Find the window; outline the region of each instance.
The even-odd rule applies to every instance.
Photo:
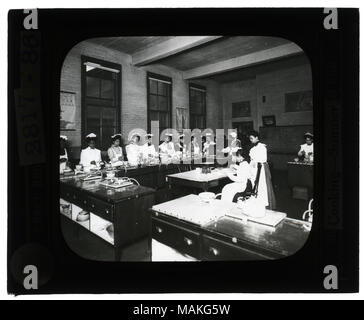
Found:
[[[202,130],[206,128],[206,90],[204,87],[192,84],[191,84],[189,88],[190,111],[190,129],[192,130],[198,128]]]
[[[106,150],[110,147],[110,136],[120,131],[120,114],[121,66],[119,65],[83,56],[82,59],[82,143],[85,147],[84,137],[89,133],[93,132],[98,136],[97,149]]]
[[[172,82],[171,78],[166,77],[159,75],[148,73],[147,76],[147,82],[148,104],[148,133],[151,129],[151,121],[159,121],[159,132],[161,133],[164,129],[171,128],[171,115],[172,93]]]

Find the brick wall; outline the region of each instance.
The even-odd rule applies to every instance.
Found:
[[[311,67],[309,62],[306,57],[303,55],[252,68],[246,72],[250,77],[241,81],[222,84],[221,89],[223,112],[223,123],[225,129],[232,128],[232,122],[247,121],[254,121],[254,129],[258,130],[262,125],[262,116],[267,115],[276,115],[276,126],[288,126],[313,125],[313,112],[285,112],[285,93],[308,90],[312,90],[312,84]],[[245,101],[243,100],[251,100],[251,117],[243,118],[232,118],[231,110],[233,102]],[[275,169],[286,170],[286,162],[295,158],[295,153],[290,154],[273,152],[269,154],[269,159],[273,164]],[[265,102],[263,102],[263,96],[265,96]],[[297,150],[300,147],[298,143]]]
[[[127,135],[132,129],[137,128],[147,129],[147,88],[146,75],[148,71],[167,76],[172,78],[172,126],[174,129],[176,125],[175,116],[176,107],[189,108],[189,101],[188,82],[183,79],[181,73],[177,70],[161,65],[157,65],[141,67],[136,67],[132,65],[131,56],[127,54],[85,41],[75,45],[68,54],[64,62],[61,75],[61,90],[75,92],[76,94],[76,131],[66,131],[60,133],[67,135],[70,141],[71,148],[78,154],[81,144],[81,55],[97,58],[102,60],[120,64],[122,67],[121,102],[121,124],[122,134]],[[219,122],[221,118],[216,116],[221,110],[221,100],[218,83],[212,81],[199,81],[199,83],[207,87],[207,126],[215,129],[221,125]],[[73,157],[77,157],[76,153]]]
[[[295,125],[311,125],[313,122],[313,112],[293,112],[285,113],[284,106],[285,93],[307,90],[312,90],[312,84],[311,67],[306,57],[302,55],[298,57],[288,59],[260,66],[253,69],[249,70],[249,79],[230,83],[224,83],[221,87],[224,123],[224,128],[231,128],[232,122],[237,121],[254,121],[254,126],[257,131],[262,124],[262,115],[276,115],[276,126]],[[251,103],[251,117],[247,118],[236,118],[232,119],[231,113],[232,103],[250,99]],[[265,96],[265,102],[263,102],[263,96]]]

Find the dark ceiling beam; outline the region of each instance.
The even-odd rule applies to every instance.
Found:
[[[157,61],[183,52],[190,49],[212,41],[222,37],[220,36],[180,36],[175,38],[170,39],[163,42],[137,52],[132,55],[132,61],[133,65],[138,66],[142,66],[148,64],[153,63]]]
[[[194,79],[202,77],[206,77],[225,72],[231,71],[242,68],[262,63],[270,62],[270,61],[294,55],[299,54],[303,52],[300,47],[293,43],[289,43],[268,49],[259,51],[253,53],[222,61],[187,70],[183,72],[183,77],[185,80]]]

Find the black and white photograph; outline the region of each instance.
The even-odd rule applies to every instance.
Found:
[[[256,36],[133,36],[88,39],[71,48],[64,61],[61,74],[61,107],[67,98],[69,108],[74,107],[74,112],[62,110],[60,132],[60,215],[63,235],[70,248],[83,258],[104,261],[189,261],[274,260],[294,255],[305,243],[310,233],[313,216],[313,198],[314,145],[311,65],[305,53],[298,45],[283,38]],[[65,124],[66,114],[75,116]],[[64,129],[73,126],[73,131]]]
[[[12,298],[77,298],[126,299],[119,313],[129,319],[144,317],[176,318],[197,315],[241,315],[241,306],[230,300],[278,297],[282,300],[316,294],[331,296],[359,292],[359,198],[359,157],[359,10],[356,6],[336,8],[315,7],[245,7],[232,5],[195,7],[197,3],[184,4],[180,7],[160,0],[157,7],[146,7],[134,0],[129,8],[108,7],[107,1],[96,7],[58,7],[10,8],[7,12],[6,80],[0,84],[7,88],[4,132],[0,139],[7,140],[7,160],[2,171],[7,193],[4,228],[0,235],[7,254],[6,270],[0,273],[6,279],[8,296]]]

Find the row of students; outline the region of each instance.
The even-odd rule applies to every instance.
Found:
[[[152,134],[146,134],[146,143],[140,147],[140,136],[136,134],[132,136],[130,143],[125,148],[128,160],[133,165],[138,164],[142,159],[155,158],[159,156],[164,157],[172,157],[178,152],[184,153],[187,149],[183,141],[184,135],[180,135],[179,143],[175,144],[172,141],[172,134],[167,134],[165,139],[159,147],[157,152],[152,142]],[[86,136],[88,146],[81,151],[80,160],[80,164],[86,167],[97,165],[102,161],[101,155],[101,151],[96,148],[96,141],[97,137],[93,132]],[[192,136],[190,145],[188,149],[192,155],[201,155],[202,152],[205,156],[215,155],[215,143],[210,133],[207,133],[206,138],[201,150],[200,145],[197,141],[196,137]],[[111,136],[112,142],[111,147],[106,151],[112,165],[117,166],[121,164],[124,159],[123,149],[121,145],[122,138],[122,134],[115,134]],[[224,153],[228,153],[234,157],[238,158],[239,150],[241,150],[241,142],[237,138],[236,132],[231,132],[232,140],[229,146],[220,151]],[[67,152],[63,144],[67,140],[67,136],[61,136],[61,142],[60,161],[63,167],[68,159]]]
[[[153,134],[146,134],[146,144],[139,146],[140,136],[136,134],[132,136],[130,143],[125,148],[128,160],[132,164],[137,164],[140,159],[143,158],[157,157],[161,154],[161,157],[172,157],[178,152],[185,153],[187,149],[183,141],[184,135],[179,136],[179,142],[175,145],[172,141],[172,134],[166,134],[166,137],[159,147],[158,153],[152,143]],[[101,151],[96,148],[96,141],[97,137],[95,133],[91,133],[86,136],[86,139],[88,146],[81,151],[80,160],[80,164],[86,167],[97,164],[102,161],[101,156]],[[202,153],[207,156],[215,154],[215,144],[211,133],[206,133],[206,141],[203,143],[202,150],[195,136],[192,136],[189,148],[191,154],[196,156]],[[121,162],[125,160],[121,144],[122,138],[122,134],[115,134],[111,137],[112,143],[107,152],[111,164],[116,166],[121,164]],[[234,131],[231,135],[233,138],[231,145],[221,151],[225,153],[235,154],[241,145],[240,141],[236,138]],[[67,151],[65,147],[65,142],[68,140],[66,136],[61,135],[60,138],[61,143],[60,160],[64,168],[68,159]]]

